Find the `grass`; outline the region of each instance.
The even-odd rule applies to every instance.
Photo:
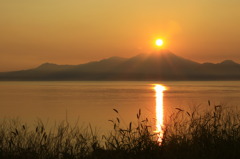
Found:
[[[222,159],[240,158],[240,113],[232,109],[228,109],[218,105],[212,105],[209,101],[209,110],[203,113],[196,110],[189,112],[176,108],[176,112],[169,118],[169,120],[163,128],[163,138],[161,143],[158,142],[159,133],[154,133],[154,125],[146,119],[142,119],[141,110],[137,113],[137,119],[135,123],[130,122],[127,127],[122,126],[118,111],[114,109],[117,116],[115,120],[108,120],[113,126],[113,130],[107,134],[100,136],[89,126],[85,128],[71,125],[65,121],[51,128],[46,130],[45,126],[40,120],[35,126],[30,127],[16,120],[5,120],[0,123],[0,159],[14,158],[31,159],[35,158],[44,159],[60,159],[62,158],[73,159],[153,159],[157,158],[164,159]]]

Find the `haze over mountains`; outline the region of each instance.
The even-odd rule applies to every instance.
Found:
[[[160,51],[155,53],[149,54],[140,54],[131,58],[112,57],[98,61],[77,65],[60,65],[49,63],[45,63],[36,68],[33,69],[17,71],[0,73],[0,80],[240,80],[240,64],[236,63],[231,60],[226,60],[220,63],[215,64],[211,63],[205,63],[201,64],[181,57],[174,54],[168,51]]]

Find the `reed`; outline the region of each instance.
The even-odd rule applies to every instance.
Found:
[[[143,159],[148,158],[179,159],[181,158],[186,159],[190,158],[201,159],[209,158],[213,159],[218,158],[239,158],[240,154],[240,113],[229,108],[226,108],[220,105],[212,105],[209,101],[209,110],[204,113],[196,110],[190,112],[177,108],[174,114],[172,114],[169,121],[163,129],[163,137],[160,144],[158,139],[159,134],[154,132],[154,123],[150,122],[147,118],[143,118],[141,114],[141,110],[136,114],[137,118],[135,122],[131,122],[126,126],[122,126],[118,111],[114,109],[117,117],[113,120],[109,120],[113,127],[112,131],[107,134],[100,136],[94,131],[90,125],[86,127],[72,126],[66,120],[46,130],[46,125],[39,121],[33,126],[29,126],[17,120],[2,120],[0,126],[0,158],[23,158],[59,159],[63,158],[72,159],[106,159],[110,158],[121,159]]]

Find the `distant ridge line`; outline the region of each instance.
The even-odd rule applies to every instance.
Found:
[[[140,54],[130,58],[112,57],[100,60],[77,65],[59,65],[52,63],[44,63],[37,67],[32,69],[24,70],[17,71],[5,72],[0,73],[0,81],[46,81],[81,80],[79,81],[88,80],[135,80],[169,80],[173,81],[184,80],[240,80],[240,64],[237,63],[231,60],[225,60],[219,63],[199,63],[176,55],[169,51],[162,51],[149,54]]]

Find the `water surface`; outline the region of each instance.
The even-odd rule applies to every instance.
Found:
[[[192,82],[187,81],[183,82],[162,82],[158,81],[130,82],[111,82],[107,81],[101,82],[71,82],[0,82],[0,118],[14,118],[18,117],[24,121],[32,122],[39,118],[40,118],[44,121],[59,121],[67,119],[71,122],[79,120],[79,123],[91,124],[95,126],[105,128],[110,126],[108,120],[116,117],[116,113],[112,109],[117,109],[120,113],[120,117],[123,123],[128,123],[128,122],[136,119],[136,115],[139,109],[141,109],[144,115],[150,118],[155,118],[156,108],[155,91],[152,84],[161,84],[168,88],[164,93],[164,116],[166,117],[174,111],[176,107],[184,109],[188,109],[194,106],[207,107],[208,100],[210,100],[212,104],[221,104],[231,106],[240,106],[240,82],[236,81],[230,81]]]

